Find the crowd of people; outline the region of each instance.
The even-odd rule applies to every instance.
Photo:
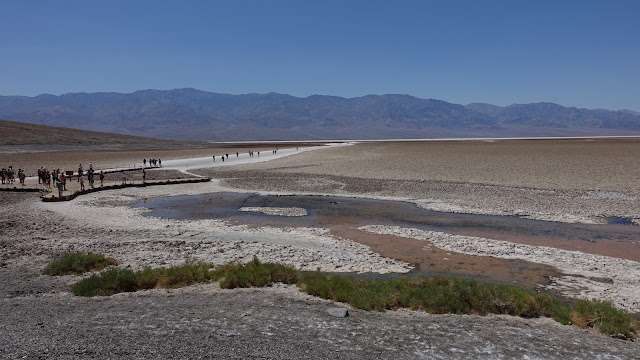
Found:
[[[67,190],[67,184],[68,178],[74,175],[72,171],[66,171],[58,169],[49,169],[42,167],[37,170],[38,185],[42,187],[42,190],[49,190],[53,186],[57,188],[59,196],[62,196],[62,192]],[[16,176],[19,180],[19,183],[24,186],[25,184],[26,175],[23,169],[14,170],[13,166],[0,170],[0,180],[2,184],[15,184]],[[80,163],[78,167],[77,180],[80,184],[80,190],[85,190],[85,182],[94,189],[96,173],[93,168],[93,163],[89,162],[88,170],[86,172]],[[101,170],[97,175],[100,181],[100,186],[104,185],[105,174]]]
[[[143,159],[143,167],[147,168],[147,162],[149,165],[149,167],[162,167],[162,164],[161,159],[148,159],[148,162],[147,159]]]
[[[52,185],[58,189],[58,194],[61,198],[63,191],[67,191],[67,181],[74,176],[73,172],[58,169],[50,170],[42,166],[37,172],[38,183],[44,189],[51,189]],[[79,183],[81,192],[86,190],[85,181],[90,188],[94,188],[96,173],[93,168],[93,164],[90,160],[86,171],[80,162],[77,173],[77,182]],[[14,184],[17,176],[18,180],[24,187],[26,175],[23,169],[14,170],[13,166],[0,170],[0,178],[1,184]],[[143,182],[146,182],[146,167],[162,167],[161,159],[153,159],[143,159],[142,176]],[[104,186],[105,174],[101,170],[97,175],[100,182],[100,187]],[[121,172],[122,185],[127,183],[127,175],[123,169]],[[248,151],[249,158],[253,158],[255,155],[260,156],[260,152]],[[222,161],[229,160],[229,154],[218,155]],[[271,153],[277,154],[278,149],[273,149]],[[213,161],[216,162],[216,155],[213,155]],[[236,158],[240,154],[236,151]]]
[[[255,152],[253,151],[248,151],[248,154],[250,158],[253,158],[256,154],[258,158],[260,155],[260,151]],[[227,153],[220,156],[223,162],[229,159],[229,154]],[[272,150],[272,154],[276,155],[278,150],[277,148]],[[216,155],[214,155],[212,157],[214,163],[216,160]],[[239,153],[237,152],[236,151],[236,155],[237,159],[239,157]],[[298,151],[298,148],[296,148],[296,151]]]
[[[0,179],[2,184],[11,184],[15,183],[16,172],[12,165],[7,168],[3,168],[0,172]],[[18,178],[21,179],[20,183],[24,183],[24,179],[19,177],[21,173],[22,173],[24,177],[24,173],[21,168],[18,171]]]

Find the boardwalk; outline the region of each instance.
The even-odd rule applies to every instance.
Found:
[[[129,187],[142,187],[160,185],[182,184],[187,183],[194,183],[211,181],[211,178],[190,178],[186,179],[178,179],[156,180],[148,180],[144,182],[140,181],[130,181],[125,184],[117,183],[119,182],[110,181],[111,185],[97,186],[93,188],[85,185],[85,190],[81,190],[79,185],[71,187],[67,186],[67,191],[63,191],[62,196],[59,198],[57,190],[45,193],[41,196],[42,200],[47,202],[64,201],[69,201],[80,195],[98,191],[126,188]]]
[[[109,179],[106,178],[102,187],[98,178],[99,171],[95,173],[94,188],[90,186],[88,181],[85,177],[85,190],[81,190],[80,184],[77,180],[77,175],[66,181],[66,190],[62,191],[62,196],[59,196],[57,187],[52,183],[50,187],[44,184],[39,184],[37,177],[29,177],[25,179],[25,185],[20,184],[18,180],[11,184],[0,184],[0,191],[21,192],[39,192],[43,201],[66,201],[71,200],[83,194],[99,191],[129,187],[142,187],[160,185],[178,184],[210,181],[211,178],[204,178],[172,179],[150,180],[142,181],[140,169],[127,169],[127,181],[123,185],[121,179],[114,180],[113,176]],[[109,171],[104,174],[110,174],[119,173],[119,171]]]

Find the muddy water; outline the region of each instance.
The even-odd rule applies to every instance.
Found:
[[[287,227],[316,227],[329,228],[336,235],[368,245],[373,250],[385,256],[409,262],[416,265],[416,272],[432,274],[452,274],[509,283],[516,283],[528,287],[547,282],[548,277],[559,275],[555,268],[520,260],[506,260],[452,253],[430,246],[427,242],[386,235],[366,234],[357,230],[359,226],[372,224],[393,225],[463,235],[483,237],[525,244],[553,247],[640,261],[640,226],[621,224],[569,224],[533,220],[510,216],[495,216],[443,213],[422,209],[411,203],[351,198],[320,196],[262,196],[255,194],[216,193],[200,195],[151,198],[132,206],[153,209],[146,215],[183,220],[191,220],[216,218],[257,227],[264,226]],[[240,207],[299,207],[307,210],[309,216],[297,217],[283,217],[240,211]]]

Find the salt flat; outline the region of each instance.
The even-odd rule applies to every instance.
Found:
[[[225,191],[283,194],[322,194],[408,200],[427,208],[474,213],[513,214],[557,221],[601,222],[610,216],[640,219],[638,200],[640,139],[522,140],[391,143],[367,143],[300,152],[266,162],[250,162],[228,166],[188,171],[217,179],[209,183],[105,191],[86,195],[66,203],[43,203],[29,194],[2,193],[0,256],[0,347],[8,357],[36,356],[69,357],[155,357],[147,338],[164,357],[211,356],[242,358],[261,356],[275,357],[344,358],[378,357],[411,358],[506,358],[525,356],[531,358],[592,357],[638,358],[638,343],[616,340],[542,319],[526,320],[507,317],[472,317],[434,316],[402,312],[376,314],[354,311],[349,319],[327,319],[324,311],[335,304],[303,296],[292,287],[258,290],[223,291],[209,284],[180,290],[156,290],[107,298],[85,299],[70,296],[67,286],[81,277],[51,278],[38,274],[42,266],[66,251],[94,251],[118,258],[125,267],[177,265],[187,256],[222,264],[231,261],[248,261],[256,254],[261,260],[288,263],[310,271],[318,267],[331,271],[406,272],[412,264],[376,254],[366,246],[318,228],[247,227],[218,220],[184,221],[146,217],[144,208],[133,208],[129,205],[152,197],[197,194]],[[160,151],[153,156],[169,160],[178,153]],[[144,152],[124,152],[126,160],[141,157]],[[107,167],[119,163],[117,152],[112,152]],[[38,155],[19,155],[37,165]],[[93,158],[90,152],[72,162]],[[209,156],[195,153],[184,158]]]

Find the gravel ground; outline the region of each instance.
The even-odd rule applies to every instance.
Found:
[[[106,298],[80,298],[67,295],[47,295],[0,299],[0,347],[5,358],[129,358],[328,359],[425,359],[473,358],[478,359],[585,359],[637,359],[639,349],[636,343],[611,339],[559,324],[547,319],[528,320],[499,316],[480,317],[470,316],[436,315],[406,311],[378,313],[349,310],[349,317],[333,317],[328,314],[337,305],[300,294],[295,287],[281,286],[265,289],[221,290],[212,285],[202,285],[176,290],[154,290],[131,294],[122,294]]]

